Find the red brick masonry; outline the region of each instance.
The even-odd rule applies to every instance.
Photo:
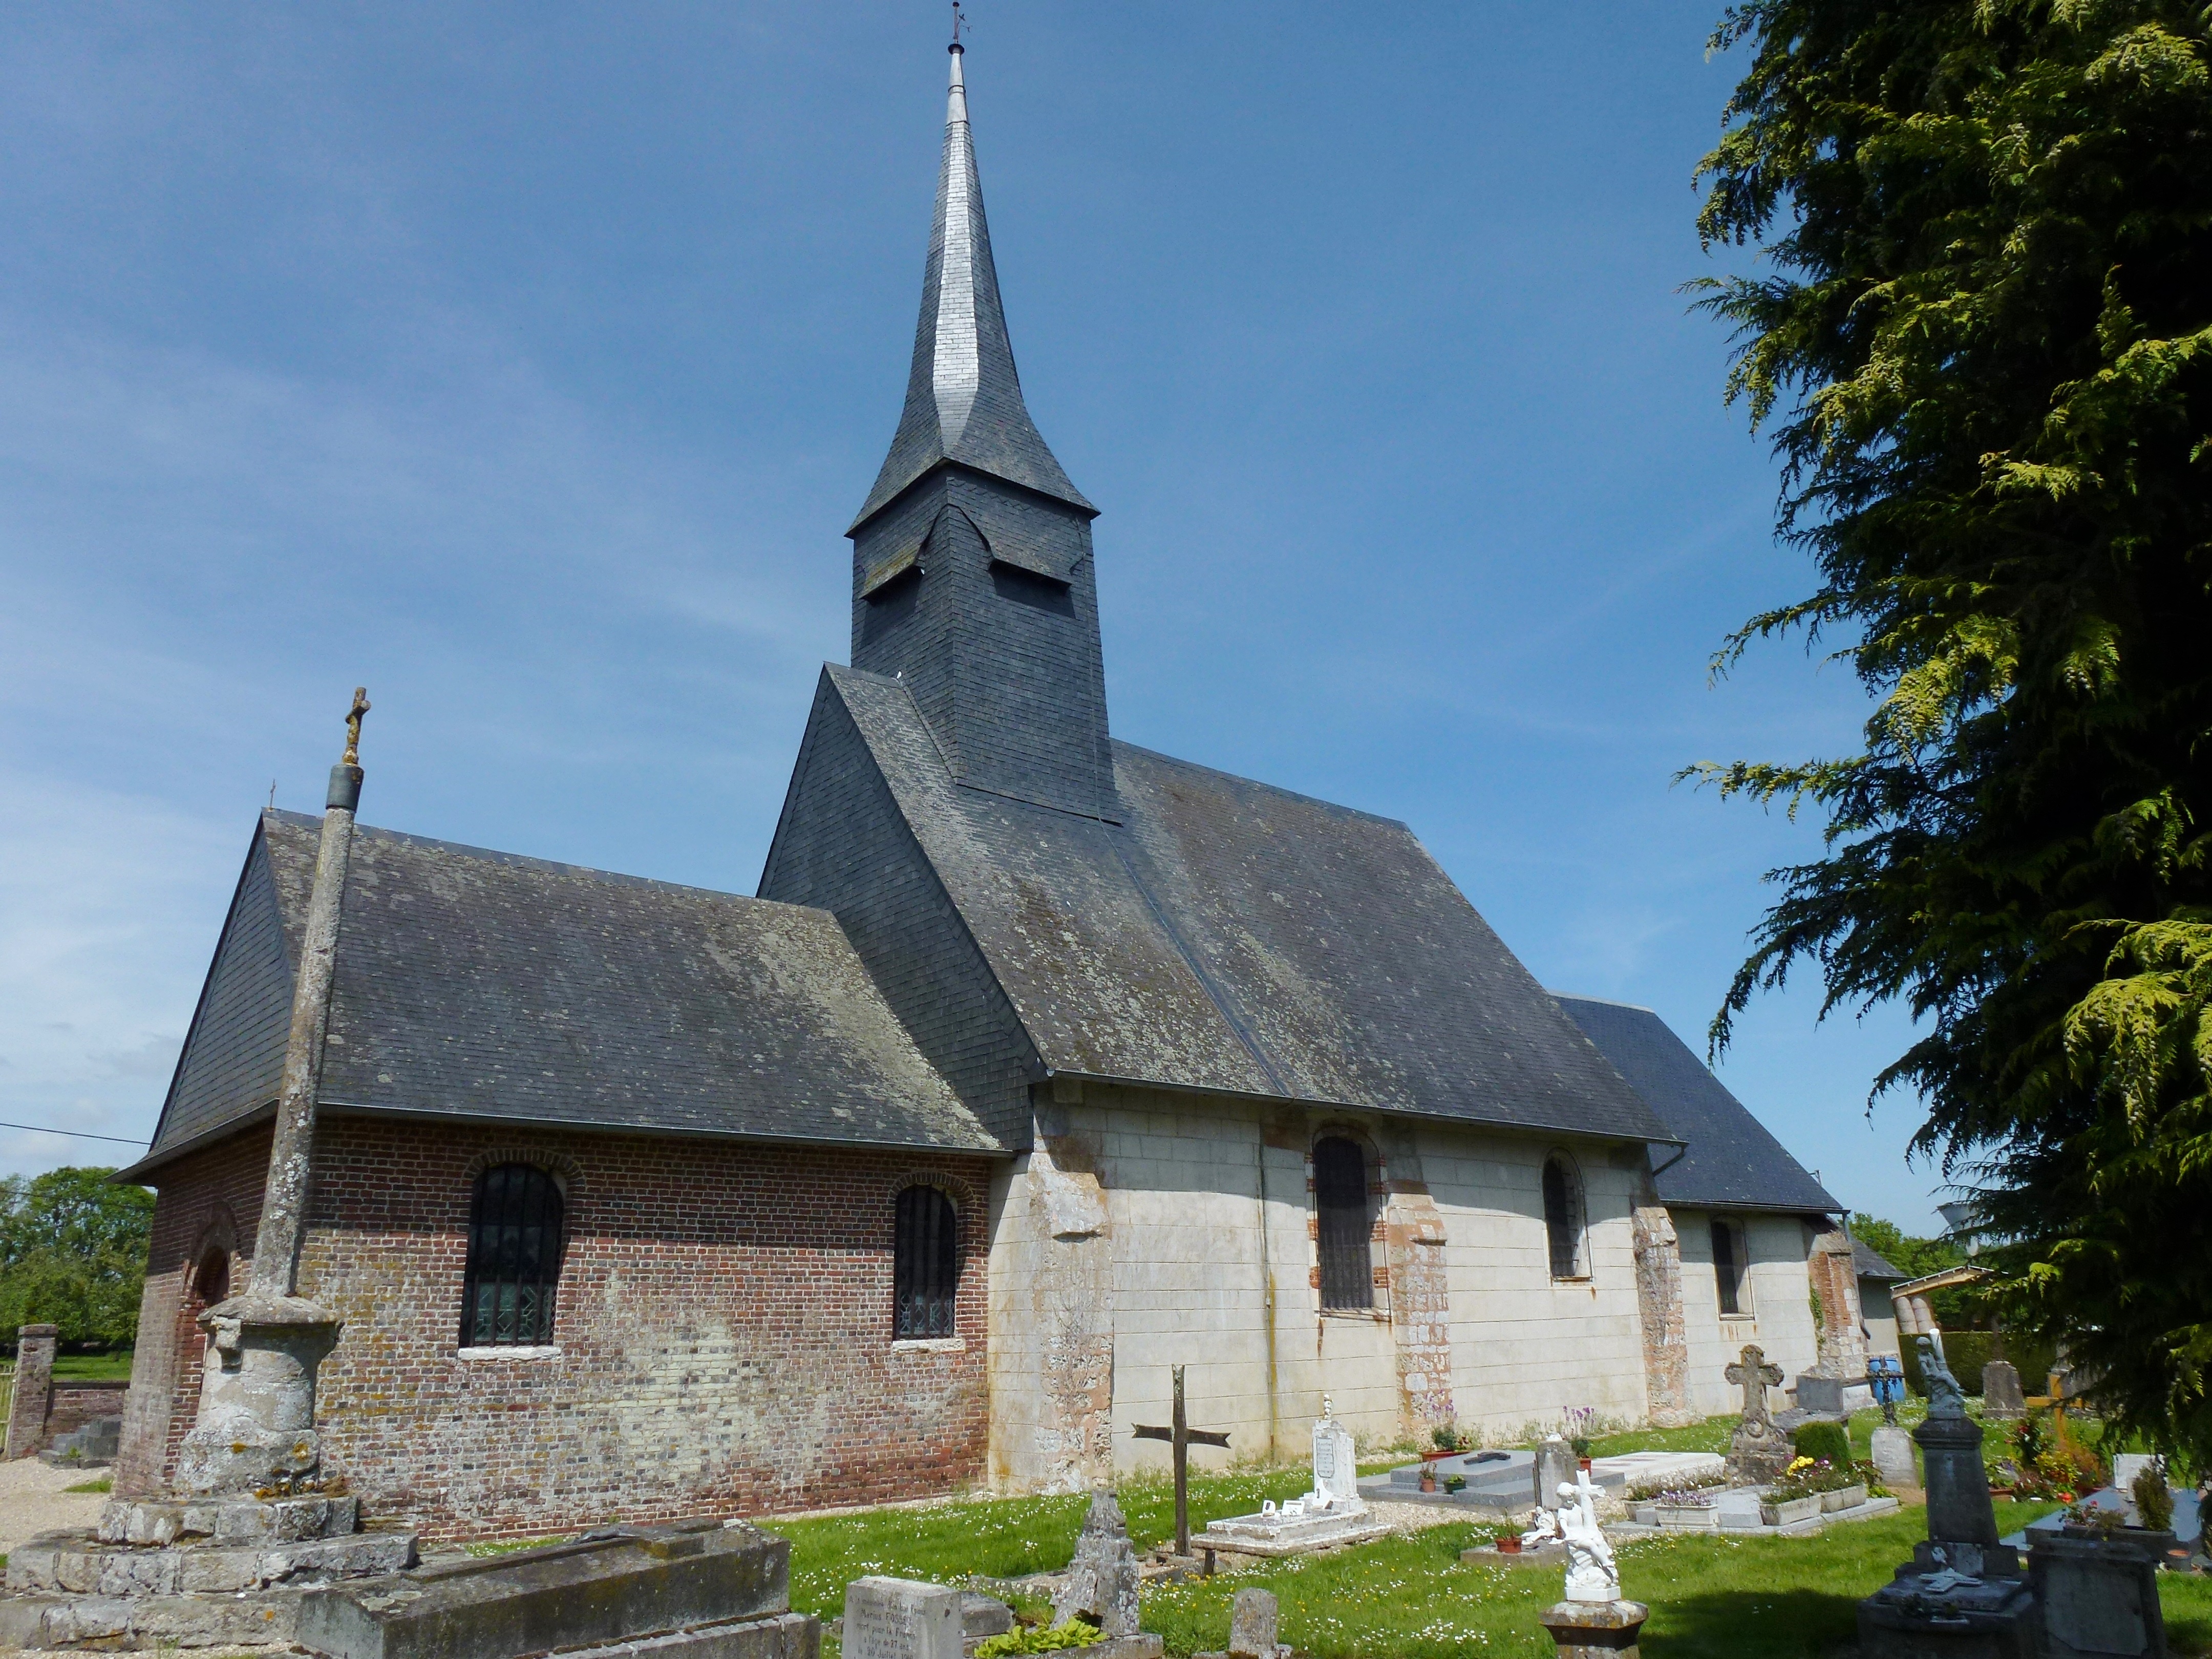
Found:
[[[371,1516],[414,1524],[434,1536],[535,1536],[600,1522],[761,1511],[944,1493],[982,1478],[988,1426],[984,1314],[989,1163],[970,1156],[793,1149],[697,1140],[435,1126],[342,1117],[324,1120],[299,1286],[347,1321],[319,1390],[327,1461],[352,1480]],[[477,1170],[515,1157],[558,1172],[566,1188],[568,1243],[557,1294],[554,1353],[460,1355],[458,1340],[470,1194]],[[963,1254],[956,1342],[912,1346],[892,1341],[892,1221],[897,1189],[919,1178],[945,1186],[959,1207]],[[252,1218],[227,1177],[238,1160],[211,1152],[164,1184],[155,1220],[155,1272],[166,1277],[170,1326],[182,1322],[179,1285],[218,1204],[228,1203],[240,1238],[250,1242]],[[171,1445],[191,1419],[197,1355],[167,1367]],[[138,1382],[155,1382],[143,1346]]]

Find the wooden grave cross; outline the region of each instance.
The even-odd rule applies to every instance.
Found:
[[[1172,1367],[1173,1389],[1172,1426],[1135,1425],[1133,1437],[1167,1441],[1172,1447],[1175,1497],[1176,1550],[1179,1558],[1190,1554],[1188,1499],[1188,1447],[1194,1443],[1226,1449],[1230,1444],[1228,1433],[1190,1429],[1186,1420],[1185,1368],[1179,1364]]]

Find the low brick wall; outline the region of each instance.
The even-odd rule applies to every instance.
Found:
[[[124,1413],[129,1385],[127,1380],[98,1381],[58,1380],[53,1383],[46,1411],[44,1433],[46,1443],[98,1419],[119,1416]]]

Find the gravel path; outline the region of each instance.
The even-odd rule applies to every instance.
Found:
[[[42,1532],[67,1528],[88,1528],[95,1524],[106,1498],[102,1493],[68,1493],[66,1487],[101,1477],[105,1471],[57,1468],[42,1463],[34,1456],[0,1463],[0,1555]]]

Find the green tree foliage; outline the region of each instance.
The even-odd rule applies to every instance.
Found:
[[[1747,624],[1721,654],[1722,669],[1752,641],[1801,629],[1851,663],[1877,701],[1861,753],[1796,763],[1698,768],[1725,793],[1821,816],[1827,840],[1818,860],[1788,868],[1714,1030],[1799,962],[1822,973],[1829,1009],[1899,1000],[1921,1019],[1920,1035],[1877,1084],[1916,1090],[1929,1111],[1916,1146],[1982,1195],[1998,1297],[2009,1327],[2067,1340],[2124,1425],[2212,1455],[2212,1029],[2203,1012],[2212,986],[2212,12],[2179,0],[1750,0],[1728,14],[1715,42],[1750,54],[1719,144],[1704,164],[1706,244],[1760,246],[1758,274],[1707,284],[1703,304],[1738,330],[1729,391],[1774,430],[1784,473],[1779,532],[1817,565],[1817,591]]]
[[[108,1168],[62,1168],[32,1177],[0,1179],[0,1340],[13,1344],[18,1327],[31,1322],[55,1322],[64,1343],[118,1344],[134,1340],[155,1197],[143,1188],[107,1184]]]

